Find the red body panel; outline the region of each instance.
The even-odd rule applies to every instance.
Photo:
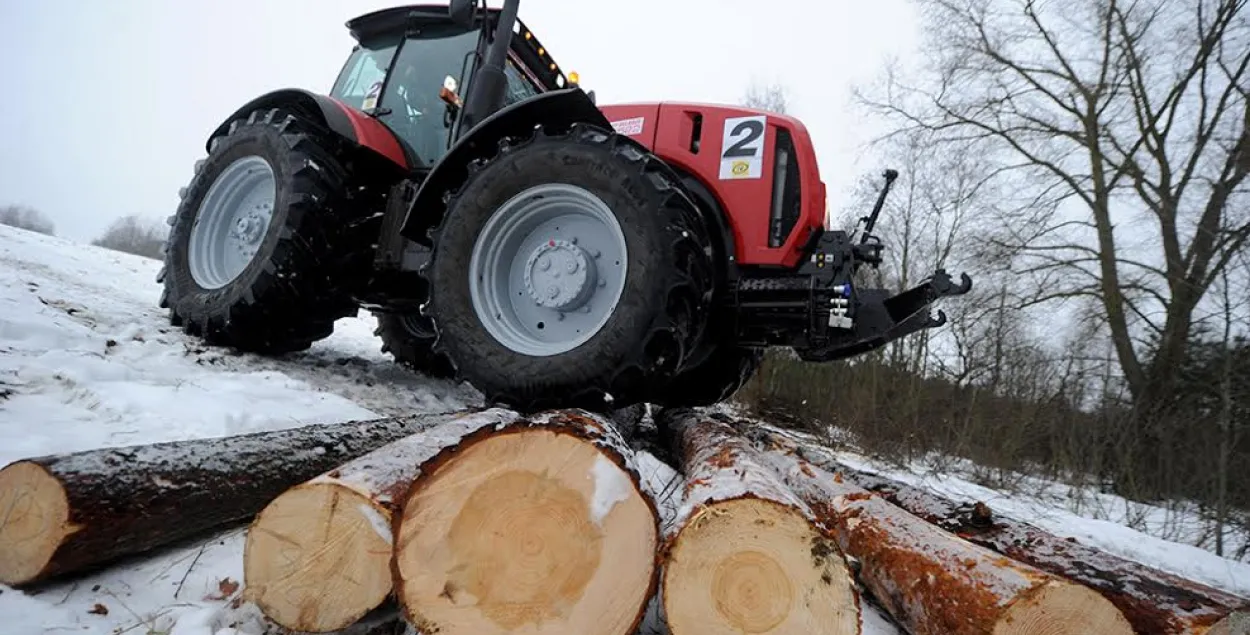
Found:
[[[347,105],[336,99],[330,98],[334,103],[341,108],[348,119],[354,132],[356,142],[391,160],[405,169],[409,168],[407,159],[399,142],[391,131],[384,125],[375,119],[358,110]]]
[[[600,106],[619,133],[628,135],[671,164],[699,179],[718,200],[732,229],[738,264],[796,267],[803,256],[801,249],[813,231],[825,225],[825,185],[820,179],[816,155],[806,128],[795,118],[747,108],[708,104],[663,102],[654,104],[625,104]],[[779,129],[787,129],[792,139],[800,176],[801,210],[798,221],[780,246],[770,248],[768,239],[773,190],[775,141]],[[702,116],[698,145],[692,149],[697,114]]]

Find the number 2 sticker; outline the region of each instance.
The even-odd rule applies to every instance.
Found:
[[[723,180],[730,179],[761,179],[762,171],[764,141],[767,117],[762,115],[726,119],[724,125],[719,178]]]

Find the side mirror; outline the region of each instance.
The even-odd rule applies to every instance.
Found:
[[[446,103],[448,107],[458,109],[463,106],[462,100],[457,91],[457,82],[452,76],[448,75],[445,79],[444,83],[440,90],[440,99]]]
[[[595,92],[596,91],[592,90],[587,93],[587,95],[590,100],[592,104],[596,104],[596,97]]]
[[[449,18],[458,25],[467,27],[472,25],[475,16],[477,0],[451,0],[448,8]]]

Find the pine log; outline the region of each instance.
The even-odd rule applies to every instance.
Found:
[[[817,525],[811,509],[784,486],[776,474],[761,464],[754,448],[728,426],[694,410],[672,409],[661,412],[659,423],[685,478],[684,502],[672,527],[666,532],[665,563],[662,586],[663,610],[672,634],[742,634],[795,635],[861,633],[862,625],[860,598],[843,554],[831,536]]]
[[[480,428],[510,422],[520,416],[509,410],[493,409],[453,418],[386,445],[287,490],[258,513],[247,533],[244,554],[244,598],[253,602],[274,622],[293,631],[316,633],[332,632],[348,627],[379,606],[391,595],[392,521],[397,502],[428,460],[449,444]]]
[[[407,619],[419,632],[443,635],[492,635],[523,632],[529,635],[627,635],[636,629],[657,582],[658,513],[653,501],[641,492],[633,453],[609,421],[582,410],[543,413],[470,434],[429,461],[402,500],[402,513],[397,515],[394,569],[396,594]]]
[[[332,632],[318,635],[413,635],[407,625],[394,602],[388,601],[379,607],[348,626]],[[271,619],[264,622],[264,635],[314,635],[314,633],[287,628],[275,623]],[[244,630],[232,631],[226,629],[225,633],[235,633],[239,635],[243,635]]]
[[[1250,635],[1250,600],[1177,575],[1122,558],[1072,539],[1055,535],[1026,522],[996,515],[982,502],[959,504],[931,492],[850,468],[836,461],[827,449],[805,442],[790,434],[773,431],[766,434],[776,443],[792,447],[804,458],[829,471],[841,473],[847,482],[876,493],[907,512],[979,546],[1020,562],[1095,590],[1117,607],[1139,635]]]
[[[241,435],[108,448],[16,460],[0,470],[0,582],[16,586],[30,585],[65,575],[82,573],[124,558],[183,540],[238,522],[245,522],[285,489],[390,442],[446,419],[446,415],[433,414],[309,426]]]
[[[913,635],[979,635],[989,633],[1005,635],[1131,634],[1130,625],[1116,607],[1092,590],[1003,557],[950,534],[804,460],[779,451],[765,451],[762,459],[782,476],[786,484],[815,511],[817,515],[836,535],[843,551],[860,562],[860,579],[885,609]]]

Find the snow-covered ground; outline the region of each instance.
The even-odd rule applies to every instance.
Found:
[[[153,281],[160,265],[155,261],[0,226],[0,466],[25,457],[100,447],[214,436],[422,411],[449,411],[480,403],[481,395],[467,385],[432,379],[401,369],[380,353],[368,314],[338,322],[334,335],[305,352],[278,359],[239,354],[203,346],[169,325],[157,302],[161,288]],[[25,592],[0,585],[0,634],[58,633],[164,635],[257,635],[265,631],[259,613],[248,604],[231,607],[242,588],[242,529],[233,529],[194,543],[116,564],[91,575]],[[1250,596],[1250,565],[1222,559],[1204,550],[1159,539],[1111,522],[1083,517],[1044,497],[1011,498],[960,479],[941,479],[874,466],[863,457],[841,453],[838,460],[882,469],[892,476],[962,498],[983,498],[1001,513],[1029,518],[1058,533],[1075,536],[1107,550]],[[866,606],[864,635],[894,635],[899,633],[880,612]],[[650,478],[664,466],[645,462]]]
[[[239,354],[202,345],[169,325],[165,311],[157,306],[161,288],[155,281],[159,262],[0,225],[0,466],[21,458],[93,448],[226,435],[423,411],[443,412],[481,403],[481,395],[466,384],[430,379],[397,366],[381,352],[371,315],[340,320],[333,335],[307,351],[278,359]],[[237,593],[242,574],[242,529],[225,532],[203,542],[116,566],[70,583],[50,585],[28,594],[0,585],[0,633],[18,635],[45,633],[216,635],[262,633],[260,618],[245,605],[240,611],[221,611]]]

